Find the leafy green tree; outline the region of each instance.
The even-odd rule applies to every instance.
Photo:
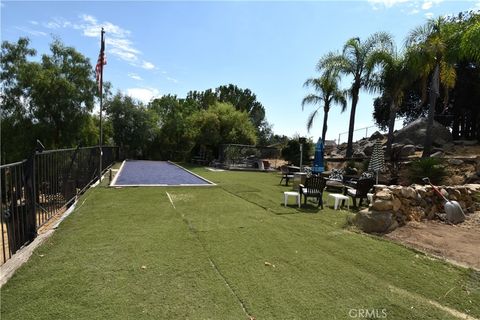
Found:
[[[265,110],[262,104],[257,99],[256,95],[249,89],[244,89],[232,84],[219,86],[215,89],[208,89],[204,91],[191,91],[187,93],[186,101],[196,105],[198,109],[207,109],[216,102],[224,102],[229,103],[234,106],[235,109],[239,111],[246,112],[253,124],[257,129],[257,134],[261,134],[268,125],[265,119]]]
[[[2,136],[16,136],[15,142],[4,139],[2,146],[2,153],[7,155],[7,161],[15,161],[28,156],[33,148],[36,139],[41,140],[47,148],[69,147],[74,146],[83,140],[82,129],[89,121],[89,113],[93,108],[96,87],[93,75],[93,70],[88,59],[71,47],[66,47],[58,40],[54,40],[50,47],[51,54],[44,54],[39,62],[28,61],[28,58],[34,56],[36,52],[29,47],[29,40],[21,37],[16,43],[2,42],[1,64],[2,68],[1,75],[2,87]]]
[[[38,122],[38,125],[41,129],[41,140],[51,147],[55,148],[75,145],[81,138],[80,133],[82,127],[88,119],[88,114],[93,108],[96,91],[96,85],[93,79],[93,70],[88,59],[71,47],[64,46],[59,40],[55,40],[50,47],[52,54],[42,56],[41,63],[36,66],[30,91],[30,111]]]
[[[207,146],[216,153],[220,144],[236,143],[239,144],[255,144],[257,140],[255,128],[249,119],[248,114],[237,110],[229,103],[221,103],[217,102],[206,110],[201,110],[194,113],[189,119],[191,126],[196,131],[194,132],[196,144]]]
[[[108,119],[111,122],[113,130],[113,139],[116,145],[121,147],[126,151],[128,156],[145,158],[150,145],[153,141],[156,133],[156,120],[153,113],[149,112],[142,104],[130,97],[118,93],[110,100],[106,101],[105,106]]]
[[[173,95],[166,95],[159,98],[155,99],[149,103],[148,108],[151,111],[157,116],[157,126],[158,132],[155,137],[149,154],[156,159],[186,160],[195,144],[194,139],[193,129],[190,125],[188,120],[191,115],[197,111],[197,106],[189,101],[183,99],[179,99]]]
[[[373,69],[371,67],[376,66],[373,60],[376,56],[375,53],[379,51],[389,50],[392,46],[391,36],[383,32],[377,32],[370,36],[365,41],[361,41],[359,37],[349,39],[344,45],[342,54],[334,53],[330,53],[320,59],[317,67],[320,72],[327,70],[337,70],[342,74],[352,76],[353,78],[351,86],[349,90],[349,94],[352,100],[350,115],[349,129],[346,156],[350,158],[353,154],[353,136],[355,120],[356,107],[358,102],[360,89],[364,88],[370,90],[375,87],[371,82]]]
[[[249,89],[242,89],[232,84],[227,85],[222,85],[215,89],[215,93],[217,97],[219,102],[226,102],[232,104],[235,108],[235,109],[243,112],[247,112],[252,122],[256,128],[260,127],[264,121],[265,117],[265,110],[263,106],[257,99],[255,94]]]
[[[302,111],[306,103],[307,104],[321,104],[323,101],[324,118],[323,120],[322,137],[323,142],[325,142],[327,129],[328,115],[332,104],[339,104],[342,108],[343,113],[346,109],[347,103],[345,98],[346,92],[340,89],[338,83],[340,79],[338,72],[332,70],[328,70],[318,78],[309,78],[304,84],[305,87],[312,87],[319,94],[308,94],[302,101]],[[307,122],[307,128],[309,132],[312,127],[314,119],[316,118],[321,106],[319,106],[316,110],[311,113]]]
[[[28,91],[30,79],[27,72],[30,68],[30,64],[27,59],[37,53],[34,49],[29,48],[29,40],[26,38],[21,38],[15,43],[11,43],[6,41],[2,42],[1,49],[0,64],[1,68],[0,73],[0,79],[2,86],[0,93],[0,98],[2,102],[2,106],[0,110],[1,132],[2,139],[1,148],[1,158],[2,163],[6,163],[18,161],[25,157],[31,152],[34,142],[32,117],[28,110]]]
[[[300,164],[300,145],[298,136],[294,136],[294,137],[288,140],[285,147],[281,151],[283,159],[297,166],[301,165]],[[302,159],[304,165],[309,162],[309,159],[313,156],[314,148],[314,144],[311,139],[307,139],[303,146]]]

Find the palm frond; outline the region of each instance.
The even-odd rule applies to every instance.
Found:
[[[313,126],[314,121],[318,113],[319,109],[318,108],[310,114],[307,120],[307,128],[308,132],[310,131]]]
[[[443,60],[440,64],[440,75],[441,83],[447,88],[445,89],[450,89],[454,87],[455,86],[456,78],[456,71],[453,65],[449,64],[444,61]]]
[[[329,53],[321,58],[317,64],[316,69],[317,67],[317,71],[322,72],[345,72],[345,69],[348,68],[348,64],[344,57],[340,54],[337,52],[329,52]]]
[[[363,45],[365,52],[369,53],[375,50],[379,50],[392,51],[394,50],[394,44],[392,35],[386,32],[376,32],[370,36],[366,39],[364,44]]]
[[[478,45],[480,42],[480,23],[476,23],[470,27],[463,33],[460,44],[460,53],[463,58],[469,58],[474,60],[475,62],[480,63],[480,45]]]
[[[321,103],[323,100],[323,98],[319,96],[312,94],[310,94],[303,98],[301,105],[302,105],[302,111],[304,110],[304,106],[307,104],[311,104],[315,105]]]
[[[405,47],[408,48],[412,46],[417,45],[426,41],[431,34],[433,30],[433,26],[431,23],[427,22],[426,24],[419,26],[416,27],[409,32],[405,41]]]
[[[353,62],[360,62],[364,56],[361,43],[360,38],[356,37],[350,39],[344,44],[342,52],[343,57],[348,61]],[[352,66],[352,63],[349,63],[350,66]]]
[[[345,91],[337,91],[332,97],[332,101],[336,104],[340,105],[341,106],[341,110],[342,114],[346,109],[347,107],[347,98],[346,100],[347,92]]]

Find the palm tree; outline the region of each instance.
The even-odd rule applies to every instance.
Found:
[[[372,56],[371,62],[381,65],[382,70],[379,78],[378,89],[382,91],[382,95],[390,101],[389,113],[388,130],[386,150],[387,155],[391,155],[391,148],[393,141],[393,135],[396,116],[399,108],[403,102],[404,92],[408,86],[413,81],[413,77],[411,74],[411,70],[407,56],[402,54],[395,50],[383,51],[374,53]],[[373,68],[373,66],[368,66],[369,68]]]
[[[416,28],[411,31],[407,39],[406,44],[409,53],[409,57],[418,73],[422,86],[422,102],[426,103],[428,81],[430,77],[429,94],[429,106],[427,118],[427,124],[426,135],[422,157],[427,157],[431,154],[432,146],[432,131],[435,112],[436,101],[440,93],[440,85],[442,85],[444,92],[444,107],[448,104],[449,94],[449,90],[454,87],[456,79],[456,71],[454,65],[455,59],[448,51],[448,41],[450,36],[446,30],[447,21],[443,16],[436,19],[431,19],[424,25]]]
[[[332,104],[336,104],[341,105],[342,109],[341,111],[344,112],[346,108],[347,104],[345,96],[345,91],[341,90],[338,83],[340,79],[339,74],[333,71],[327,71],[320,77],[307,79],[304,84],[304,87],[312,87],[319,94],[308,94],[302,101],[302,111],[306,103],[307,104],[319,104],[323,102],[324,115],[322,133],[322,142],[325,143],[327,128],[328,114]],[[307,126],[308,132],[312,128],[314,120],[318,114],[320,106],[308,116]]]
[[[443,104],[445,109],[448,105],[449,99],[449,91],[455,86],[456,80],[456,70],[455,66],[460,60],[465,59],[472,62],[480,63],[480,51],[477,40],[480,36],[480,15],[477,13],[469,13],[467,17],[460,14],[458,19],[448,19],[444,17],[429,20],[425,25],[416,28],[411,31],[406,41],[406,45],[410,53],[411,60],[416,64],[416,68],[419,72],[418,77],[421,81],[422,85],[422,102],[425,103],[427,99],[427,89],[429,77],[430,81],[429,108],[427,118],[427,126],[424,150],[422,157],[426,157],[430,155],[432,147],[432,132],[436,101],[442,87],[444,99]]]
[[[389,50],[392,46],[391,36],[383,32],[379,32],[368,37],[365,41],[361,41],[359,37],[349,39],[344,45],[342,54],[330,53],[320,60],[317,66],[319,71],[328,70],[336,70],[345,75],[351,75],[353,79],[349,92],[352,102],[351,106],[348,139],[346,155],[347,159],[353,155],[353,137],[356,108],[359,98],[360,89],[364,88],[368,90],[373,90],[371,77],[375,64],[372,60],[376,57],[375,53],[380,51]]]

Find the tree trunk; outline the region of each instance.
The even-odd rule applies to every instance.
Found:
[[[348,134],[348,138],[346,154],[346,158],[351,158],[353,154],[353,135],[354,131],[355,119],[356,106],[358,101],[358,97],[359,89],[355,88],[354,88],[352,92],[352,103],[350,115],[349,129]]]
[[[438,63],[437,63],[432,80],[430,88],[429,103],[429,109],[427,119],[427,124],[425,141],[423,155],[422,153],[422,158],[429,157],[431,153],[432,149],[432,133],[435,109],[436,100],[439,94],[439,67]]]
[[[391,157],[391,149],[393,141],[394,135],[393,136],[395,122],[397,110],[396,105],[394,101],[392,101],[390,107],[390,113],[388,129],[386,152],[387,157]]]
[[[327,127],[328,115],[329,109],[330,108],[326,107],[324,109],[324,117],[322,133],[322,141],[325,146],[326,133],[327,131]]]

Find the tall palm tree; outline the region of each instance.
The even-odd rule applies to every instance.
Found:
[[[312,87],[319,94],[308,94],[302,101],[302,111],[306,103],[307,104],[319,104],[323,102],[324,115],[322,133],[322,141],[325,143],[327,128],[328,114],[332,104],[339,104],[342,108],[342,112],[345,111],[347,104],[344,91],[339,88],[339,82],[340,78],[338,73],[333,71],[327,71],[320,77],[307,79],[304,84],[304,87]],[[312,128],[314,119],[316,118],[321,107],[321,105],[309,115],[307,123],[308,132]]]
[[[375,53],[379,51],[390,50],[392,46],[392,37],[387,33],[379,32],[373,34],[364,41],[361,41],[359,37],[349,39],[344,45],[342,54],[330,53],[321,59],[317,65],[318,71],[329,70],[336,70],[345,75],[349,75],[353,77],[352,83],[349,92],[352,102],[351,106],[347,148],[346,157],[348,158],[353,155],[353,135],[354,129],[356,108],[359,98],[360,89],[372,90],[371,76],[374,69],[375,63],[371,60],[375,58]]]
[[[432,131],[435,112],[436,101],[440,93],[440,86],[444,91],[444,106],[446,106],[449,98],[448,94],[450,89],[454,87],[456,79],[456,71],[454,65],[455,59],[448,53],[448,41],[451,36],[447,31],[447,21],[443,16],[436,19],[431,19],[424,25],[416,28],[411,31],[406,41],[410,59],[418,72],[418,78],[420,78],[422,86],[422,102],[426,103],[427,97],[427,88],[429,85],[429,106],[427,118],[427,124],[426,135],[422,157],[427,157],[431,154],[432,146]]]
[[[421,80],[422,86],[422,102],[425,103],[427,99],[427,88],[429,85],[429,106],[427,118],[427,124],[426,137],[424,145],[424,151],[422,157],[426,157],[430,155],[432,148],[432,131],[435,112],[435,105],[441,89],[443,89],[443,104],[445,109],[449,101],[449,91],[455,86],[456,80],[456,71],[455,64],[462,59],[470,59],[471,62],[480,63],[480,51],[477,40],[480,38],[480,15],[477,13],[470,13],[463,22],[461,14],[458,20],[441,17],[435,19],[431,19],[424,25],[416,28],[411,31],[406,41],[406,46],[410,54],[410,59],[416,64],[416,68],[419,72],[417,77]]]
[[[400,53],[396,50],[392,50],[390,51],[383,51],[374,53],[370,62],[375,63],[380,65],[382,70],[379,76],[378,89],[382,91],[382,95],[390,101],[389,113],[388,130],[386,150],[387,155],[391,155],[391,148],[393,141],[393,136],[395,121],[398,110],[402,103],[404,95],[404,92],[408,86],[412,82],[414,77],[411,73],[411,68],[406,55]],[[373,66],[368,66],[369,68],[373,68]]]

